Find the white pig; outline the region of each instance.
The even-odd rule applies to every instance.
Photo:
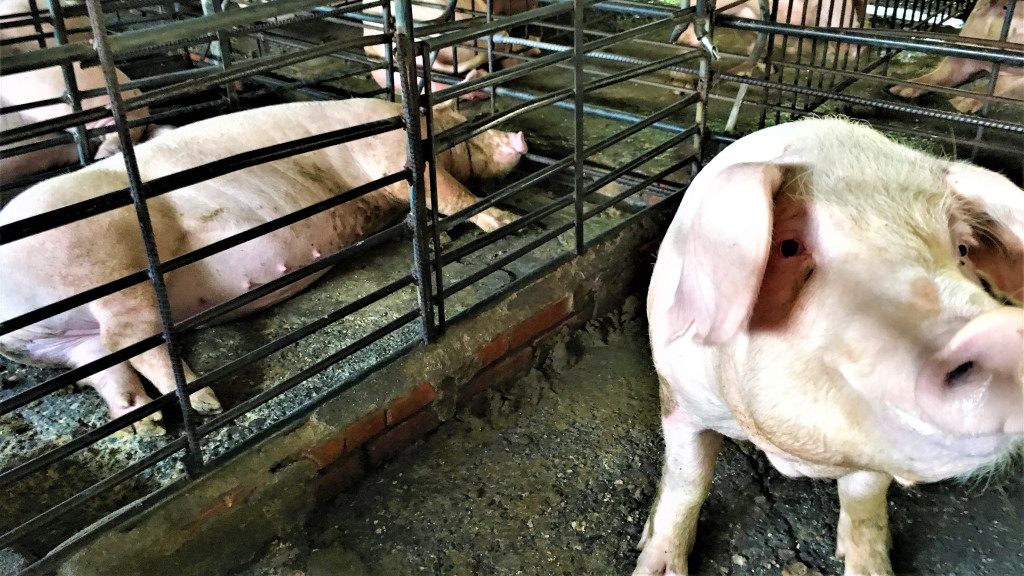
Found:
[[[813,119],[768,128],[738,140],[711,161],[695,178],[666,234],[654,270],[648,300],[651,346],[660,382],[666,457],[659,495],[644,530],[635,575],[686,575],[700,508],[707,495],[722,436],[752,441],[784,475],[838,479],[840,508],[836,554],[846,560],[845,575],[891,575],[885,492],[893,478],[905,485],[965,475],[992,465],[1019,447],[1024,431],[1022,388],[1024,309],[1009,306],[979,278],[982,273],[1005,293],[1019,299],[1024,286],[1024,192],[998,174],[966,164],[941,160],[892,142],[870,128],[839,119]]]
[[[159,255],[165,261],[403,169],[406,162],[404,130],[395,131],[248,168],[161,195],[148,201]],[[408,185],[402,181],[165,275],[174,319],[182,320],[332,253],[388,225],[408,207]],[[0,269],[4,274],[4,297],[0,299],[0,318],[8,319],[144,268],[146,261],[133,207],[124,207],[0,246]],[[238,153],[401,114],[399,105],[373,99],[293,103],[229,114],[188,125],[137,146],[136,153],[144,182]],[[0,353],[14,360],[37,365],[80,366],[160,331],[161,326],[152,286],[145,282],[0,337]],[[438,210],[447,215],[479,201],[459,181],[506,173],[527,150],[523,135],[490,130],[439,155],[437,162]],[[129,186],[120,154],[75,172],[45,181],[21,193],[0,212],[0,224],[7,224]],[[115,418],[150,401],[135,373],[136,369],[164,394],[175,389],[166,347],[160,346],[84,380],[100,393]],[[302,290],[323,273],[310,276],[235,311],[226,320],[269,306]],[[488,232],[515,219],[511,214],[492,207],[469,219]],[[192,405],[202,413],[216,413],[222,408],[209,387],[191,394]],[[451,109],[438,107],[435,118],[438,131],[466,120]],[[162,434],[158,412],[135,426],[139,433]],[[186,365],[185,372],[189,382],[196,377]]]
[[[960,36],[995,40],[999,39],[1010,0],[979,0],[972,9],[961,31]],[[961,85],[979,72],[992,70],[992,63],[968,58],[944,57],[933,71],[912,79],[911,82],[949,87]],[[1024,67],[1001,66],[995,84],[994,95],[1019,99],[1024,99]],[[1024,42],[1024,2],[1016,0],[1017,4],[1011,19],[1007,40],[1016,43]],[[950,102],[959,112],[972,113],[979,111],[983,105],[983,101],[967,96],[960,96],[951,98]],[[903,98],[915,98],[927,89],[906,85],[898,85],[890,88],[890,93]]]
[[[65,94],[66,88],[62,71],[57,66],[14,74],[0,76],[0,107],[6,108],[61,97]],[[9,182],[30,174],[65,165],[76,163],[78,159],[77,147],[72,142],[18,155],[6,156],[0,159],[0,180]],[[71,105],[62,103],[26,109],[0,115],[0,131],[5,131],[71,114]],[[105,82],[101,68],[97,66],[84,68],[76,61],[73,68],[79,92],[105,88]],[[92,159],[101,159],[121,151],[121,146],[117,132],[107,132]],[[29,0],[0,0],[0,19],[10,15],[29,12]],[[13,28],[0,28],[0,39],[11,40],[36,33],[34,27],[29,25]],[[39,48],[38,42],[31,40],[3,46],[2,55],[7,56]],[[168,128],[155,126],[138,126],[131,129],[132,141],[136,142]],[[104,93],[81,101],[83,110],[109,105],[109,97]],[[65,24],[70,30],[90,26],[87,17],[67,18]],[[134,120],[148,116],[148,108],[143,107],[127,112],[128,120]],[[86,124],[86,128],[92,129],[113,124],[112,118],[108,117]],[[55,46],[50,24],[44,24],[43,29],[47,46]],[[92,36],[85,32],[76,32],[69,37],[69,41],[87,41]],[[5,151],[22,144],[48,139],[48,135],[4,146]],[[122,91],[123,98],[131,98],[142,94],[137,90]],[[118,83],[129,82],[128,78],[117,70]],[[45,0],[39,3],[45,7]]]

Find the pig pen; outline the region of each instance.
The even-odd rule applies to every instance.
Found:
[[[593,407],[594,420],[646,422],[625,440],[606,465],[628,471],[583,485],[583,493],[600,484],[618,528],[596,533],[595,500],[550,489],[520,509],[563,512],[569,528],[513,527],[543,537],[554,564],[520,551],[510,535],[496,538],[506,559],[489,565],[494,548],[456,548],[445,543],[468,539],[453,529],[429,545],[436,557],[416,565],[408,556],[382,552],[381,505],[400,527],[434,515],[380,494],[380,481],[420,494],[395,478],[426,466],[410,453],[373,472],[418,438],[438,429],[428,442],[455,455],[479,448],[490,462],[487,442],[532,419],[567,384],[549,383],[534,372],[522,383],[512,378],[536,365],[552,378],[590,344],[645,354],[634,332],[592,327],[575,338],[571,333],[641,289],[659,233],[696,160],[739,134],[811,113],[846,113],[924,146],[969,158],[1020,179],[1021,104],[996,97],[978,116],[950,112],[939,98],[907,104],[883,93],[886,85],[928,69],[943,54],[971,50],[1009,65],[1021,64],[1019,40],[981,48],[950,37],[943,23],[970,10],[963,1],[874,5],[871,26],[885,33],[842,30],[842,41],[863,43],[866,56],[854,62],[817,57],[826,42],[814,39],[800,56],[776,47],[821,33],[804,27],[716,17],[711,32],[722,53],[743,52],[751,30],[770,34],[764,68],[750,77],[732,74],[697,50],[667,44],[670,31],[706,8],[702,3],[685,10],[623,2],[601,2],[575,12],[572,3],[545,3],[525,14],[434,24],[411,31],[418,54],[479,37],[536,51],[501,54],[520,66],[490,65],[490,77],[423,97],[426,103],[481,88],[493,93],[490,101],[458,103],[477,129],[495,124],[526,132],[531,151],[515,174],[488,187],[499,204],[527,217],[526,227],[493,243],[483,234],[419,211],[412,227],[424,226],[419,263],[402,229],[374,242],[300,296],[243,320],[182,334],[181,355],[201,376],[211,374],[228,415],[185,422],[165,407],[168,436],[144,439],[123,429],[131,418],[108,424],[105,408],[93,390],[75,388],[67,375],[3,361],[1,483],[6,495],[1,564],[8,573],[225,573],[271,547],[254,573],[339,573],[475,573],[559,573],[562,565],[586,573],[626,573],[652,495],[661,456],[649,373],[636,365],[635,413]],[[182,114],[188,119],[284,100],[388,96],[366,73],[377,66],[408,68],[407,58],[389,65],[367,57],[359,48],[395,33],[363,37],[361,27],[381,20],[359,14],[362,6],[285,0],[267,4],[196,5],[122,2],[104,6],[142,19],[111,37],[118,66],[138,74],[153,116],[165,123]],[[709,503],[704,521],[723,525],[700,573],[836,572],[828,547],[834,491],[827,483],[783,481],[753,451],[741,446],[721,457],[738,467],[718,471],[723,492]],[[970,514],[967,502],[984,502],[976,516],[1000,522],[983,535],[958,538],[955,532],[920,530],[927,504],[893,519],[896,544],[957,551],[936,565],[929,554],[893,560],[909,572],[956,573],[975,565],[992,566],[991,574],[1011,573],[1022,557],[1012,530],[1020,525],[1019,486],[1003,477],[975,493],[944,485],[891,496],[898,504],[933,495],[949,515]],[[97,55],[74,45],[5,58],[2,74]],[[472,498],[476,512],[485,516],[524,496],[458,486],[454,496]],[[575,456],[554,450],[550,457],[586,463],[595,452],[579,439]],[[778,515],[804,497],[819,504],[820,513]],[[274,340],[283,344],[310,331],[311,336],[257,363]],[[88,112],[72,114],[44,128],[76,127]],[[43,128],[4,133],[3,143],[30,138]],[[339,518],[348,512],[370,522],[346,530]],[[196,437],[201,438],[198,458],[180,453]],[[439,146],[456,145],[465,132],[438,138]],[[27,183],[2,183],[5,200]],[[754,504],[730,504],[733,489]],[[439,291],[436,261],[439,252],[445,259]],[[453,84],[457,78],[435,72],[431,79]],[[405,538],[393,547],[418,554]],[[575,194],[586,217],[575,222]],[[551,467],[557,485],[571,477]],[[417,285],[432,296],[423,307]],[[737,509],[716,519],[714,509]],[[556,426],[562,436],[579,427]]]

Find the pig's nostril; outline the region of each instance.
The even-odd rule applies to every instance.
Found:
[[[968,361],[960,365],[946,375],[946,385],[950,387],[956,386],[963,383],[964,377],[968,375],[973,368],[973,361]]]

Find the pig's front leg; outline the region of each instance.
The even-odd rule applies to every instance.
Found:
[[[666,447],[666,458],[658,496],[644,529],[639,546],[642,551],[632,576],[685,576],[688,572],[688,557],[694,542],[699,511],[708,494],[716,458],[723,438],[717,433],[709,430],[700,430],[690,424],[687,417],[677,408],[663,416],[663,431]]]
[[[845,576],[892,576],[892,571],[888,553],[890,542],[887,514],[886,492],[892,480],[890,475],[877,472],[859,471],[838,478],[838,490],[840,502],[840,514],[837,532],[836,556],[845,560]]]
[[[437,168],[437,197],[438,205],[437,209],[441,214],[449,215],[466,208],[480,201],[480,198],[474,195],[460,182],[444,169]],[[493,207],[482,211],[468,219],[485,232],[490,232],[502,227],[516,220],[517,216],[509,212]],[[427,203],[430,209],[430,198],[428,194]]]
[[[967,81],[973,74],[988,67],[988,65],[971,59],[945,57],[940,63],[937,68],[929,73],[910,80],[912,82],[937,86],[957,86]],[[902,98],[916,98],[926,90],[918,87],[906,85],[897,85],[890,88],[892,94]]]
[[[161,324],[152,287],[147,284],[140,284],[96,301],[89,306],[100,327],[100,340],[104,349],[110,352],[119,350],[161,331]],[[160,345],[130,359],[131,366],[145,377],[163,394],[174,392],[176,388],[169,355],[166,345]],[[221,412],[221,406],[211,389],[207,387],[192,393],[189,398],[192,406],[200,413],[213,414]],[[185,378],[189,383],[198,377],[184,364]],[[112,385],[113,388],[131,389],[131,383],[123,381]],[[139,402],[146,403],[148,397]]]

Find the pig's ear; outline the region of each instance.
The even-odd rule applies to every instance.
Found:
[[[988,170],[965,164],[953,164],[948,167],[946,178],[951,188],[964,199],[976,228],[975,233],[980,245],[971,248],[970,258],[975,267],[983,272],[1001,290],[1017,300],[1024,300],[1024,192],[1003,176]]]
[[[782,184],[783,170],[775,164],[747,163],[727,167],[710,179],[694,181],[701,189],[687,191],[700,199],[682,247],[682,267],[673,302],[668,312],[673,334],[679,334],[693,328],[695,341],[708,344],[721,343],[729,340],[744,326],[751,315],[756,302],[770,249],[773,225],[773,196]]]

